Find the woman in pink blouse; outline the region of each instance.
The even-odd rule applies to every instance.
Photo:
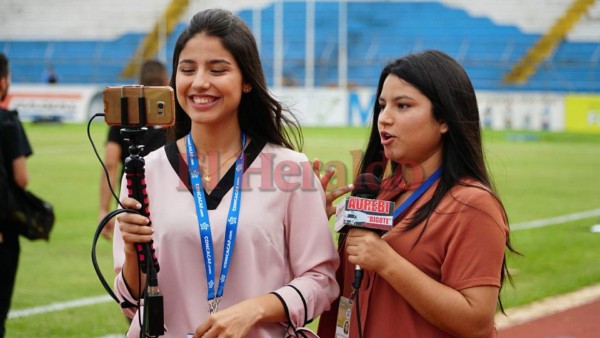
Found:
[[[136,304],[142,299],[147,279],[140,271],[134,244],[153,241],[159,265],[158,287],[164,298],[165,337],[276,337],[313,335],[303,326],[329,308],[339,291],[334,275],[339,262],[324,207],[325,195],[305,155],[294,150],[293,140],[301,140],[298,125],[284,114],[281,104],[269,95],[255,41],[249,29],[241,19],[224,10],[206,10],[195,15],[175,45],[171,84],[176,94],[176,121],[174,141],[146,156],[146,179],[151,221],[143,216],[128,212],[119,216],[114,238],[115,289],[120,300]],[[127,337],[138,337],[143,326],[143,308],[132,307],[123,310],[134,318]],[[141,207],[134,199],[124,198],[124,205],[130,208]],[[122,196],[128,195],[124,186]]]

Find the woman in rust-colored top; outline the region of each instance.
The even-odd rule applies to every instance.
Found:
[[[336,274],[343,292],[330,311],[322,314],[319,325],[320,338],[343,337],[359,338],[412,337],[495,337],[494,317],[497,307],[501,307],[499,292],[506,274],[505,249],[511,250],[507,217],[501,202],[494,192],[484,161],[481,139],[479,115],[475,93],[467,74],[456,61],[440,51],[427,51],[401,58],[387,65],[382,71],[377,91],[370,138],[361,166],[360,173],[372,173],[383,181],[378,198],[395,202],[396,210],[393,229],[382,237],[368,230],[354,229],[340,237],[341,266]],[[354,270],[357,264],[365,271],[359,290],[353,290]]]

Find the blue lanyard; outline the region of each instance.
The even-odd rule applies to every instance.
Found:
[[[207,279],[207,296],[209,304],[210,313],[214,313],[218,311],[218,304],[222,295],[227,276],[236,237],[241,199],[241,191],[244,162],[244,154],[243,149],[246,139],[245,134],[242,133],[241,137],[242,141],[242,151],[236,160],[235,169],[235,174],[232,198],[228,215],[225,236],[221,273],[218,283],[218,289],[215,297],[215,269],[213,244],[210,224],[204,191],[200,177],[199,165],[197,160],[196,149],[190,133],[186,138],[187,154],[189,171],[192,187],[194,193],[196,212],[197,216],[205,268]]]
[[[429,188],[433,185],[433,184],[441,175],[441,166],[422,184],[419,187],[415,192],[410,195],[408,199],[401,204],[394,212],[394,221],[409,207]]]

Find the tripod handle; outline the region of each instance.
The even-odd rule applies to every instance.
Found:
[[[128,196],[137,200],[141,205],[141,214],[147,217],[150,221],[147,226],[152,226],[149,209],[148,197],[146,189],[146,185],[144,167],[144,159],[140,156],[131,156],[126,160],[125,167],[125,173],[127,184]],[[146,257],[150,258],[153,265],[157,273],[159,270],[159,266],[152,240],[150,242],[145,244],[137,243],[135,245],[142,272],[147,274],[147,264]]]

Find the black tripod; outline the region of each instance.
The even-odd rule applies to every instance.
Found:
[[[162,296],[158,289],[158,281],[157,274],[160,270],[153,243],[153,239],[149,243],[139,244],[135,245],[138,258],[139,269],[147,275],[147,286],[144,296],[143,331],[146,336],[151,337],[156,337],[164,334],[164,324],[163,301]],[[146,189],[145,172],[145,161],[143,157],[143,145],[140,145],[138,141],[147,131],[147,127],[141,127],[137,128],[123,128],[119,131],[130,144],[129,149],[129,155],[125,161],[125,175],[127,183],[128,196],[137,200],[141,205],[140,214],[147,217],[150,221],[148,226],[152,225],[148,206],[148,197]]]

